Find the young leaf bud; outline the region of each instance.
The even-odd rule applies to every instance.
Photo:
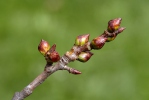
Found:
[[[52,62],[56,62],[60,60],[60,56],[59,56],[58,52],[54,51],[50,53],[49,57]]]
[[[56,50],[56,44],[53,44],[49,51],[50,52],[52,52]]]
[[[90,59],[93,54],[94,53],[92,53],[88,51],[89,52],[81,52],[79,55],[77,60],[79,60],[81,62],[86,62]]]
[[[87,35],[81,35],[77,37],[75,41],[75,45],[79,46],[83,46],[84,44],[88,42],[89,38],[89,34],[85,34]]]
[[[120,28],[121,20],[123,19],[119,18],[115,18],[117,19],[110,20],[108,23],[108,29],[107,27],[108,32],[112,32],[111,33],[117,30],[118,30],[119,26]]]
[[[104,45],[107,39],[107,38],[100,36],[96,38],[94,38],[91,42],[91,48],[93,49],[97,49],[95,50],[101,49]]]
[[[50,46],[48,42],[42,39],[39,45],[38,44],[38,49],[41,54],[45,56],[46,52],[50,49]]]
[[[125,29],[126,28],[122,27],[118,29],[118,33],[120,33],[124,31]]]

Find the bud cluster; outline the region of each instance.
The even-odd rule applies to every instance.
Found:
[[[118,34],[122,32],[125,28],[121,27],[120,26],[122,20],[121,18],[118,18],[111,20],[108,22],[108,26],[106,31],[101,35],[95,38],[90,42],[89,41],[89,37],[90,35],[88,34],[80,35],[76,37],[74,45],[75,48],[73,48],[65,54],[69,56],[70,57],[71,55],[71,61],[77,60],[81,62],[86,62],[90,59],[93,54],[93,53],[90,52],[91,49],[99,50],[100,49],[105,45],[105,42],[109,42],[115,39]],[[42,55],[44,55],[47,61],[50,62],[56,62],[60,60],[60,58],[59,54],[56,50],[56,45],[54,44],[50,49],[50,46],[48,42],[44,40],[41,40],[40,45],[39,43],[38,49]],[[77,50],[75,51],[74,49],[78,49],[78,52]]]
[[[118,18],[111,20],[108,22],[107,33],[105,30],[105,34],[107,34],[107,38],[106,42],[109,42],[115,39],[117,35],[118,34],[122,32],[125,28],[124,27],[120,27],[120,26],[122,19],[121,18]]]
[[[77,60],[81,62],[86,62],[90,59],[93,54],[94,53],[92,53],[87,50],[91,50],[90,46],[89,37],[91,35],[88,34],[84,34],[86,35],[81,35],[77,36],[77,37],[75,41],[75,46],[85,46],[85,48],[86,48],[84,52],[82,52],[78,55]]]
[[[107,31],[103,31],[105,32],[101,35],[97,37],[92,40],[90,45],[92,49],[96,49],[96,50],[100,49],[104,46],[105,42],[109,42],[115,39],[118,34],[122,32],[125,28],[121,27],[120,28],[121,20],[123,19],[119,18],[115,18],[117,19],[110,20],[108,23]]]
[[[38,49],[41,54],[45,56],[46,60],[49,62],[56,62],[60,60],[60,58],[59,54],[56,50],[56,45],[54,44],[50,49],[50,46],[48,42],[44,40],[41,40],[40,44],[38,45]]]

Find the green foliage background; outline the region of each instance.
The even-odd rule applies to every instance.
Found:
[[[107,44],[100,50],[94,51],[94,55],[87,63],[73,62],[68,65],[80,70],[84,74],[78,75],[72,75],[65,71],[58,71],[51,76],[30,95],[26,100],[97,100],[149,100],[149,63],[148,59],[149,55],[148,46],[149,42],[148,39],[149,15],[148,8],[149,0],[116,0],[112,1],[108,0],[1,0],[0,3],[0,81],[0,96],[1,100],[10,100],[12,97],[15,91],[20,91],[44,70],[45,61],[41,54],[38,52],[37,47],[41,39],[47,40],[51,45],[55,43],[57,44],[57,50],[62,55],[71,48],[77,35],[90,33],[90,40],[101,34],[106,29],[108,20],[119,17],[123,18],[122,25],[126,27],[126,30],[113,41]]]

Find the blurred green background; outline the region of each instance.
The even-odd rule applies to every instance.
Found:
[[[41,39],[47,40],[51,45],[55,43],[57,44],[57,51],[62,55],[72,47],[76,36],[83,34],[90,33],[90,40],[101,34],[107,27],[107,22],[112,19],[120,17],[123,19],[121,26],[126,27],[126,30],[113,41],[105,45],[101,50],[93,51],[94,55],[87,63],[83,63],[76,61],[68,65],[82,71],[82,75],[74,75],[70,74],[66,71],[58,71],[51,76],[42,84],[33,91],[33,94],[26,98],[26,100],[97,100],[149,100],[149,68],[148,59],[149,53],[148,48],[149,40],[148,42],[149,12],[148,13],[149,5],[149,0],[116,0],[112,1],[108,0],[1,0],[0,3],[0,68],[1,66],[0,75],[0,98],[3,100],[11,100],[14,92],[22,90],[27,85],[38,75],[43,71],[45,64],[44,57],[38,52],[37,47]]]

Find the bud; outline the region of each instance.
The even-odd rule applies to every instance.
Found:
[[[119,33],[124,32],[122,31],[126,29],[124,27],[120,27],[118,30],[112,33],[111,32],[109,37],[108,35],[106,42],[109,42],[114,40]]]
[[[79,60],[81,62],[86,62],[90,59],[93,54],[94,53],[92,53],[88,51],[89,52],[81,52],[79,55],[77,60]]]
[[[84,44],[88,42],[89,38],[89,34],[85,34],[87,35],[81,35],[77,37],[75,41],[75,45],[79,46],[83,46]]]
[[[46,60],[50,62],[56,62],[60,60],[60,58],[59,54],[56,50],[56,44],[55,44],[49,49],[51,50],[48,50],[47,54],[46,52]]]
[[[56,62],[60,60],[60,56],[59,56],[58,52],[54,51],[50,53],[49,56],[49,57],[52,62]]]
[[[69,70],[69,74],[70,73],[77,75],[77,74],[81,74],[81,72],[73,68],[69,68],[68,72]]]
[[[107,38],[100,36],[96,38],[94,38],[91,42],[91,48],[93,49],[97,49],[97,50],[102,48],[104,45],[107,39]]]
[[[48,42],[42,39],[39,45],[38,44],[38,49],[41,54],[45,56],[46,52],[50,49],[50,46]]]
[[[118,29],[118,33],[120,33],[124,31],[125,29],[126,28],[122,27]]]
[[[108,29],[107,27],[108,32],[112,32],[111,33],[117,30],[118,30],[119,26],[120,28],[121,20],[123,19],[119,18],[115,18],[117,19],[110,20],[108,23]]]
[[[52,52],[56,50],[56,44],[53,44],[49,51],[50,52]]]

